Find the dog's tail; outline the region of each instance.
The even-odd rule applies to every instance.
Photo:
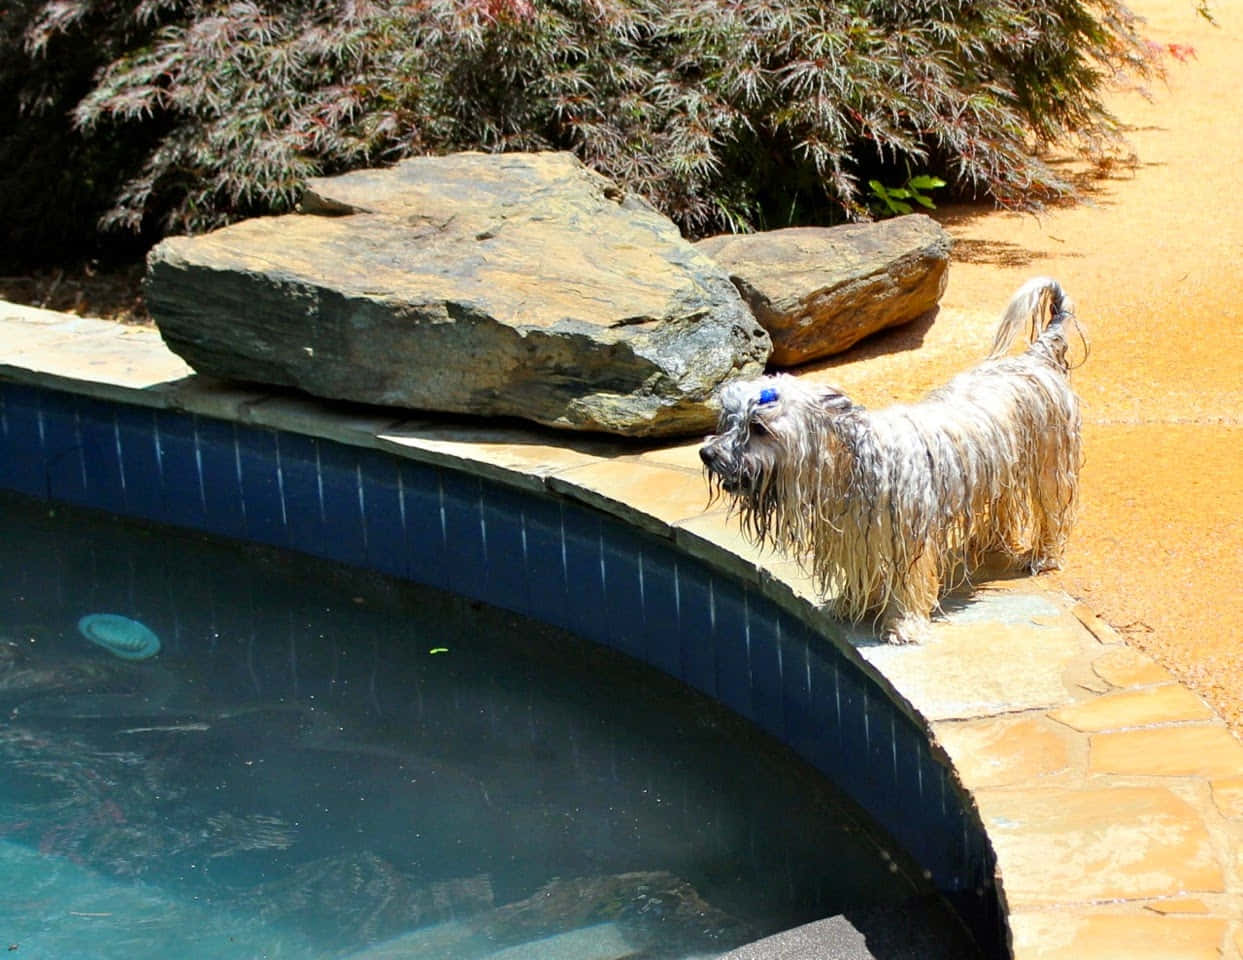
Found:
[[[1048,277],[1036,277],[1025,283],[1012,298],[1000,322],[989,358],[1005,355],[1020,336],[1024,336],[1026,344],[1034,343],[1046,331],[1064,336],[1064,326],[1075,323],[1073,305],[1056,280]]]

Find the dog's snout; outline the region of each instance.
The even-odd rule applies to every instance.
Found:
[[[723,450],[718,438],[714,437],[709,439],[699,450],[700,459],[707,468],[716,472],[721,472],[728,459],[727,453]]]

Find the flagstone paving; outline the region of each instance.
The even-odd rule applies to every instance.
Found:
[[[321,436],[356,445],[378,447],[591,504],[672,539],[702,558],[748,580],[854,643],[857,655],[920,715],[976,804],[997,856],[999,879],[1017,960],[1243,959],[1243,747],[1204,701],[1061,589],[1055,577],[1017,578],[986,584],[971,597],[951,597],[928,642],[906,648],[879,644],[867,623],[846,630],[817,608],[811,584],[796,564],[750,546],[723,504],[710,504],[693,443],[655,449],[520,428],[401,418],[391,412],[352,408],[189,376],[171,358],[155,332],[65,316],[58,319],[0,304],[0,376]],[[109,362],[84,366],[84,341]]]

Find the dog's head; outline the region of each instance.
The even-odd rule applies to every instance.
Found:
[[[718,393],[721,411],[716,434],[708,437],[699,452],[714,494],[720,490],[757,506],[773,494],[773,481],[782,469],[797,470],[819,455],[824,439],[826,420],[856,408],[846,395],[831,387],[803,383],[788,374],[728,382]]]

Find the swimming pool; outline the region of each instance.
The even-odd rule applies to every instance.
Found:
[[[1000,913],[992,883],[992,854],[979,826],[920,727],[818,629],[769,600],[761,591],[678,551],[670,543],[578,504],[514,489],[476,476],[296,433],[260,428],[177,411],[102,401],[59,391],[0,384],[0,487],[299,551],[444,588],[556,626],[650,664],[766,731],[830,778],[876,819],[929,875],[933,885],[966,918],[987,950],[999,949]]]
[[[918,868],[856,806],[794,755],[706,697],[630,658],[552,627],[451,594],[292,554],[157,529],[5,494],[0,500],[0,711],[8,718],[0,738],[0,870],[9,875],[0,896],[0,927],[25,955],[216,958],[227,946],[233,955],[302,958],[386,955],[468,960],[518,949],[565,950],[564,956],[704,957],[820,916],[902,913],[910,936],[957,957],[970,955],[965,937]],[[91,642],[77,626],[81,617],[104,610],[144,623],[160,641],[159,652],[134,660]]]

